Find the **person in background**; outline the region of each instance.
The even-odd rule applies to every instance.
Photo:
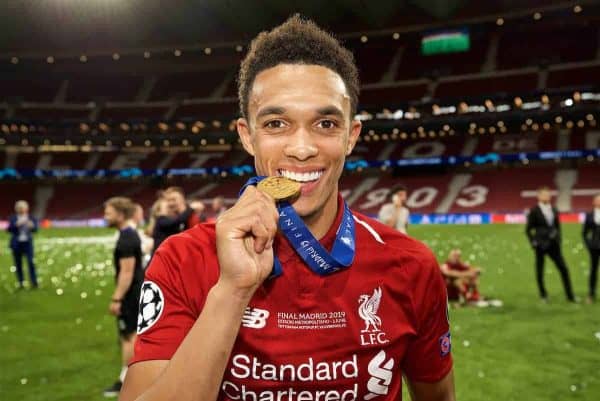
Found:
[[[190,202],[190,206],[198,216],[200,221],[200,222],[204,222],[207,220],[206,213],[206,207],[204,203],[201,199],[195,199]]]
[[[389,203],[384,204],[379,211],[378,218],[381,222],[405,234],[407,233],[407,229],[410,214],[409,210],[405,205],[407,198],[407,188],[403,185],[399,184],[391,188],[389,194]]]
[[[114,251],[114,264],[116,271],[115,281],[116,285],[109,306],[109,313],[117,318],[121,351],[121,370],[118,380],[103,392],[105,397],[116,397],[119,393],[127,371],[127,366],[133,354],[138,317],[139,301],[141,287],[144,277],[142,262],[141,242],[136,229],[132,226],[131,222],[134,216],[136,206],[129,198],[121,197],[113,197],[105,202],[104,218],[109,226],[117,229],[119,234]]]
[[[153,232],[154,245],[153,250],[153,254],[163,241],[171,235],[176,234],[194,226],[201,221],[195,212],[187,204],[185,198],[185,193],[181,187],[169,187],[163,193],[164,204],[159,209],[159,214],[156,220]]]
[[[597,194],[593,200],[593,210],[586,214],[583,229],[583,238],[590,255],[589,293],[586,299],[587,303],[595,303],[596,295],[597,276],[600,256],[600,194]]]
[[[143,267],[145,268],[148,264],[151,257],[154,242],[153,238],[149,235],[147,235],[144,229],[145,222],[144,217],[144,212],[143,207],[138,203],[133,204],[135,207],[133,216],[131,220],[131,224],[133,228],[137,230],[139,236],[141,241],[141,245],[143,256]]]
[[[561,250],[561,230],[558,211],[551,203],[551,195],[549,187],[540,187],[537,192],[538,204],[529,210],[527,217],[526,233],[530,243],[535,252],[536,264],[536,277],[540,296],[543,302],[548,302],[548,297],[544,282],[544,261],[546,254],[552,259],[560,273],[567,298],[569,302],[575,302],[568,269]]]
[[[37,219],[29,215],[29,205],[25,200],[20,200],[15,203],[15,214],[10,217],[7,231],[11,234],[10,245],[16,269],[16,272],[19,289],[24,289],[24,278],[22,264],[22,257],[26,256],[29,272],[29,278],[32,288],[37,288],[38,286],[36,271],[34,260],[33,233],[37,232],[38,226]]]
[[[479,284],[479,277],[481,273],[481,268],[471,266],[468,262],[461,261],[461,251],[458,249],[452,249],[449,254],[448,259],[440,267],[443,275],[446,281],[448,295],[448,299],[454,301],[461,301],[472,302],[479,301],[481,298],[478,288]]]
[[[210,222],[215,222],[219,217],[222,214],[227,210],[227,208],[225,204],[225,200],[223,196],[219,195],[214,198],[211,204],[211,209],[212,215],[206,220]]]

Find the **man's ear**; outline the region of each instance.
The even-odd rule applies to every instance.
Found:
[[[351,122],[351,126],[349,138],[347,145],[346,154],[346,156],[350,155],[354,147],[355,146],[359,136],[362,128],[362,124],[361,121],[355,120],[353,119]]]
[[[244,148],[251,156],[255,156],[254,148],[252,138],[248,121],[244,118],[239,118],[236,123],[236,128],[242,144]]]

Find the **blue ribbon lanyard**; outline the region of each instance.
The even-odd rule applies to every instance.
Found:
[[[355,226],[353,216],[345,202],[343,202],[343,217],[337,231],[335,241],[330,254],[312,234],[290,204],[286,202],[280,202],[276,205],[279,212],[279,227],[284,235],[290,242],[296,252],[313,271],[320,275],[327,275],[348,267],[352,264],[355,254]],[[273,270],[270,277],[277,277],[283,273],[282,264],[275,255]],[[262,176],[253,177],[241,188],[240,196],[249,185],[255,185],[266,177]]]

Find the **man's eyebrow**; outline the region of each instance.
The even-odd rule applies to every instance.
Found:
[[[332,115],[337,117],[340,118],[344,118],[344,113],[338,107],[332,106],[328,106],[317,109],[317,113],[322,116]]]
[[[285,114],[286,110],[285,108],[277,106],[271,106],[263,109],[258,112],[256,118],[260,118],[265,116],[267,115],[271,115],[275,114],[276,115],[280,115]]]

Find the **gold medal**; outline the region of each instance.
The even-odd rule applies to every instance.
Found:
[[[266,178],[258,183],[257,188],[271,196],[276,201],[281,201],[290,199],[300,194],[301,184],[297,182],[281,176],[272,176]]]

